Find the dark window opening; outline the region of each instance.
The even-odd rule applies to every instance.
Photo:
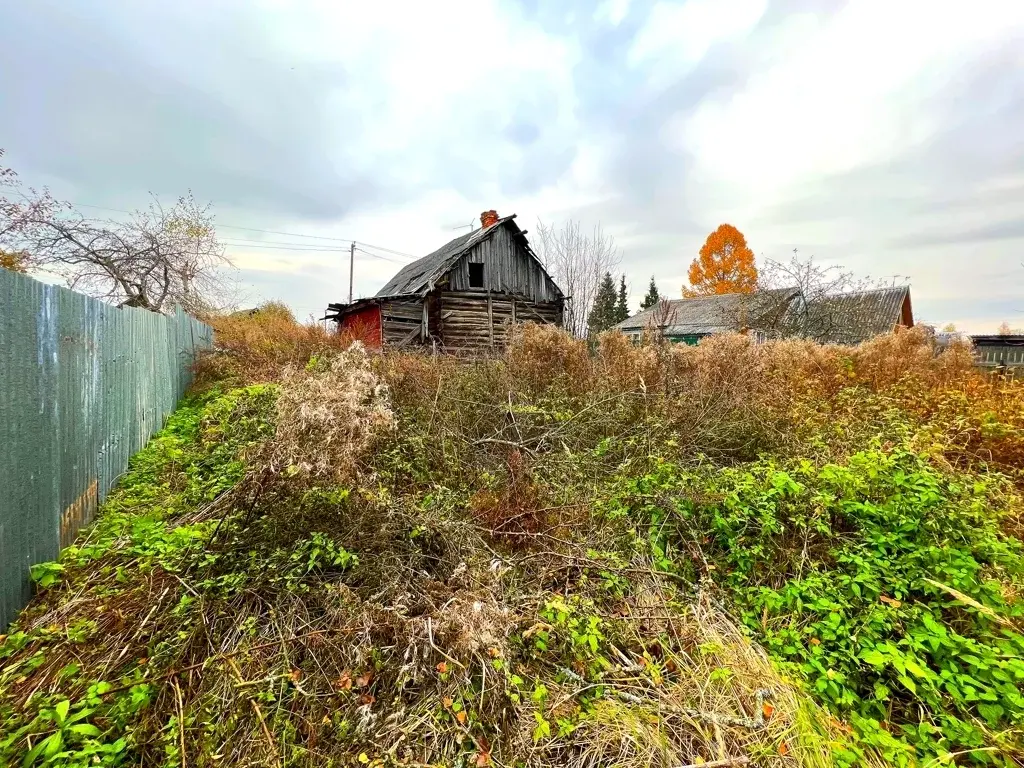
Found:
[[[469,284],[471,288],[484,288],[484,263],[469,263]]]

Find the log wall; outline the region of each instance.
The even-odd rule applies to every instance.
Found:
[[[561,303],[556,301],[548,302],[531,301],[525,297],[491,293],[484,291],[445,291],[438,294],[440,313],[439,338],[446,352],[467,353],[502,348],[506,345],[511,326],[518,322],[536,322],[562,325]]]

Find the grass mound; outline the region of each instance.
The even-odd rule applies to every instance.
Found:
[[[298,349],[272,384],[210,389],[186,402],[133,463],[92,527],[58,562],[35,568],[39,592],[0,646],[0,763],[31,765],[206,765],[683,766],[719,761],[724,765],[1015,764],[1024,749],[1020,521],[1018,449],[1024,413],[1016,385],[976,379],[960,349],[935,357],[924,334],[897,334],[851,350],[791,342],[759,346],[728,336],[691,348],[631,345],[607,335],[594,353],[554,329],[526,326],[502,359],[473,362],[410,355]],[[220,357],[233,383],[269,378],[241,357]]]

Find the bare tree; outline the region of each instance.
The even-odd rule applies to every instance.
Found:
[[[587,319],[605,273],[614,273],[620,262],[621,258],[613,237],[605,233],[600,225],[596,226],[589,235],[583,233],[579,222],[570,220],[560,226],[546,225],[538,220],[537,236],[534,240],[534,248],[540,260],[567,297],[564,315],[564,325],[573,335],[583,339],[588,333]]]
[[[665,297],[660,297],[654,307],[648,318],[645,334],[650,341],[662,341],[665,339],[666,329],[671,325],[674,318],[674,314],[671,301]]]
[[[126,221],[88,219],[68,204],[55,201],[49,192],[21,188],[13,172],[0,172],[0,180],[6,184],[0,199],[0,250],[27,255],[26,267],[62,277],[71,288],[122,306],[135,306],[161,312],[179,304],[187,311],[195,313],[210,310],[224,297],[225,288],[223,268],[231,265],[217,239],[210,205],[199,205],[189,192],[167,209],[155,197],[147,209],[134,211]]]
[[[0,249],[6,256],[4,264],[8,269],[16,265],[20,272],[32,266],[31,255],[20,246],[20,238],[32,221],[55,216],[71,209],[68,205],[55,200],[46,188],[41,192],[21,184],[16,172],[0,163]],[[5,151],[0,147],[0,162]]]
[[[815,262],[813,257],[802,258],[795,248],[789,261],[766,260],[760,271],[758,292],[742,303],[742,315],[737,321],[746,328],[770,336],[793,336],[822,342],[831,341],[843,341],[848,330],[844,324],[848,319],[852,308],[848,304],[851,294],[883,288],[898,282],[898,277],[889,282],[859,277],[840,266],[823,266]]]

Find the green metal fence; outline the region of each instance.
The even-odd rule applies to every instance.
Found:
[[[189,386],[195,351],[212,344],[212,328],[179,311],[171,317],[135,308],[120,309],[60,287],[47,284],[0,268],[0,633],[31,596],[30,565],[54,559],[89,520],[133,455],[160,426]]]

